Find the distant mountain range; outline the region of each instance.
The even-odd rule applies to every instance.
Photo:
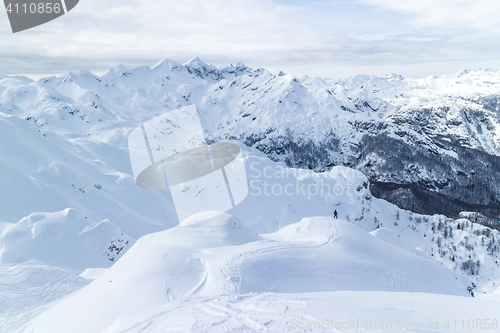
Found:
[[[489,70],[476,70],[422,79],[406,79],[394,73],[383,77],[360,75],[342,80],[303,77],[299,79],[283,73],[273,74],[263,69],[252,69],[239,62],[236,66],[216,67],[195,58],[183,65],[165,59],[152,68],[142,67],[131,69],[121,66],[113,68],[101,77],[84,70],[69,72],[60,77],[48,77],[35,82],[23,77],[2,77],[0,84],[0,112],[22,118],[37,125],[41,133],[57,132],[71,138],[86,137],[94,141],[115,139],[117,145],[124,145],[122,129],[173,109],[193,104],[197,105],[207,138],[213,141],[230,138],[240,141],[265,153],[274,161],[282,161],[291,166],[323,171],[335,165],[343,165],[360,170],[369,177],[373,194],[406,209],[425,214],[441,213],[457,217],[459,212],[473,210],[496,218],[500,213],[500,73]]]

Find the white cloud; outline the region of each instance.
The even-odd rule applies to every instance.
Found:
[[[414,16],[411,21],[414,24],[423,27],[439,27],[449,29],[466,29],[485,30],[490,33],[493,32],[498,33],[500,30],[498,23],[498,18],[500,15],[500,2],[497,0],[413,0],[409,1],[393,0],[361,0],[361,2],[369,5],[378,6],[405,14]]]
[[[61,73],[67,70],[84,68],[99,72],[121,63],[129,66],[152,65],[161,59],[167,57],[181,62],[198,55],[205,61],[220,64],[234,63],[241,60],[253,67],[265,67],[274,71],[282,70],[298,76],[306,74],[333,77],[352,75],[359,73],[382,74],[399,71],[402,75],[423,76],[436,73],[435,69],[449,71],[482,66],[500,67],[496,56],[500,50],[496,25],[492,23],[498,16],[495,11],[499,8],[493,1],[477,0],[473,3],[490,4],[489,10],[475,8],[470,1],[435,1],[421,0],[403,1],[381,0],[362,0],[363,3],[343,0],[325,1],[294,1],[290,6],[284,1],[274,2],[270,0],[216,0],[150,1],[128,0],[115,1],[81,0],[78,6],[65,16],[37,28],[16,34],[8,33],[9,27],[5,12],[0,15],[0,73],[11,74]],[[462,8],[456,9],[451,5],[459,2]]]
[[[20,57],[47,58],[58,59],[83,58],[100,61],[104,58],[122,60],[171,57],[178,58],[189,58],[198,54],[210,57],[221,57],[233,58],[245,54],[247,58],[259,54],[288,52],[307,48],[314,32],[305,25],[286,19],[295,9],[284,6],[276,5],[269,1],[248,0],[244,1],[233,1],[211,0],[210,2],[193,0],[173,1],[145,1],[131,0],[115,2],[86,0],[81,2],[73,11],[61,18],[39,28],[14,35],[4,34],[0,41],[1,57]],[[3,20],[2,30],[8,30],[7,20]],[[48,30],[55,32],[42,34],[36,32]]]

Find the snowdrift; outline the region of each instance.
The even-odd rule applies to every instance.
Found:
[[[289,225],[274,233],[257,236],[242,226],[232,217],[228,215],[142,237],[114,266],[89,285],[63,300],[30,322],[29,326],[35,332],[102,332],[119,317],[166,303],[178,303],[194,297],[205,297],[229,294],[241,294],[274,292],[279,293],[302,293],[346,290],[357,291],[379,291],[420,292],[467,296],[468,280],[432,261],[424,259],[387,243],[346,221],[323,217],[307,218],[297,223]]]

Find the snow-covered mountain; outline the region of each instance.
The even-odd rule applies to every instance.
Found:
[[[101,77],[84,70],[35,81],[22,77],[0,76],[0,332],[124,332],[266,330],[290,331],[293,321],[313,322],[322,307],[339,309],[337,318],[399,319],[435,320],[467,315],[478,318],[498,313],[500,232],[477,223],[482,216],[464,212],[460,219],[416,214],[372,196],[371,190],[387,196],[397,193],[408,194],[399,204],[413,203],[416,209],[430,193],[456,206],[482,204],[492,212],[497,199],[496,177],[498,141],[495,133],[497,106],[492,103],[500,73],[479,71],[414,81],[392,75],[382,78],[360,76],[343,81],[303,78],[299,80],[284,74],[273,75],[263,69],[253,70],[242,64],[216,68],[196,58],[183,66],[167,59],[152,68],[144,67],[131,70],[119,65]],[[136,186],[128,153],[127,139],[132,130],[149,119],[174,109],[195,104],[209,141],[232,140],[242,148],[250,193],[241,204],[215,219],[201,216],[180,225],[168,190],[146,190]],[[435,318],[428,318],[430,311],[424,300],[435,302]],[[333,209],[339,212],[339,220],[331,218]],[[338,305],[351,297],[352,305]],[[245,309],[253,313],[251,318],[244,314]]]
[[[79,194],[81,206],[89,205],[84,212],[69,210],[48,214],[34,214],[15,224],[3,223],[2,240],[0,294],[2,301],[0,324],[8,332],[121,332],[125,331],[148,332],[167,330],[223,332],[233,325],[243,330],[256,330],[270,320],[269,329],[290,330],[290,320],[312,320],[309,316],[295,318],[300,311],[311,315],[318,307],[334,306],[339,298],[375,298],[378,291],[384,300],[364,305],[365,313],[350,307],[347,318],[363,316],[381,306],[387,307],[383,317],[395,320],[406,310],[421,318],[428,316],[424,298],[447,307],[436,312],[440,319],[457,313],[478,316],[483,315],[484,306],[494,313],[500,309],[500,303],[480,298],[478,305],[468,304],[470,286],[477,295],[496,299],[500,275],[499,259],[500,233],[466,219],[452,220],[440,215],[424,216],[405,211],[385,201],[372,196],[367,188],[367,178],[356,170],[336,166],[330,172],[318,173],[301,169],[287,169],[283,163],[274,163],[259,151],[243,147],[250,185],[249,195],[243,203],[221,216],[207,220],[201,215],[177,226],[172,207],[170,217],[162,222],[137,219],[135,228],[138,241],[119,255],[120,260],[112,260],[105,246],[118,230],[127,228],[128,221],[114,216],[116,210],[106,200],[99,204],[100,191],[120,188],[134,198],[147,194],[147,189],[138,195],[131,191],[136,185],[130,175],[120,182],[101,182],[102,189]],[[255,315],[255,322],[249,322],[244,312],[226,312],[234,306],[245,307],[248,294],[257,303],[275,302],[259,308],[271,317]],[[110,217],[107,221],[84,219],[83,213]],[[412,304],[402,308],[390,306],[391,302],[407,302],[412,299]],[[290,317],[280,310],[281,304],[290,303]],[[152,197],[166,197],[164,191],[152,191]],[[172,324],[171,311],[182,314]],[[136,208],[138,216],[153,207]],[[334,209],[339,212],[339,220],[329,217]],[[193,306],[200,306],[204,314],[194,313]],[[157,232],[152,233],[151,224],[156,222]],[[153,327],[141,325],[145,322],[154,322]],[[217,320],[218,316],[228,316],[224,321]],[[216,301],[223,302],[218,312]],[[165,208],[158,206],[155,210],[162,212]],[[226,304],[229,295],[235,298]],[[291,195],[279,193],[280,188]]]
[[[52,134],[99,144],[110,143],[121,148],[125,144],[126,128],[166,111],[193,104],[197,106],[208,138],[214,141],[225,138],[235,139],[264,152],[273,160],[286,162],[289,166],[310,168],[318,171],[327,170],[334,165],[343,165],[361,170],[370,178],[374,194],[397,204],[401,207],[422,213],[440,213],[456,217],[461,210],[473,210],[496,216],[500,213],[499,164],[500,143],[499,118],[500,73],[489,70],[464,71],[454,74],[415,80],[392,74],[382,77],[360,75],[346,80],[332,80],[304,77],[299,79],[281,73],[274,75],[263,69],[252,70],[240,62],[236,66],[214,67],[196,58],[183,65],[165,59],[152,68],[140,67],[132,70],[122,66],[115,67],[101,77],[86,71],[69,72],[59,78],[53,77],[34,82],[24,77],[4,78],[0,82],[0,112],[27,120],[44,135]]]

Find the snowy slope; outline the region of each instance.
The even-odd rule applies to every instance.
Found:
[[[362,298],[380,290],[385,299],[380,306],[393,319],[406,308],[423,318],[434,318],[420,302],[431,298],[438,304],[454,304],[450,311],[461,314],[487,305],[494,312],[496,303],[473,301],[466,289],[474,283],[476,294],[495,291],[500,283],[500,233],[467,220],[415,214],[373,197],[369,190],[369,180],[420,182],[431,189],[436,179],[444,193],[460,187],[439,183],[454,174],[428,163],[425,170],[415,164],[396,171],[396,162],[364,149],[384,137],[394,139],[424,165],[428,156],[438,156],[456,172],[473,167],[477,172],[463,176],[469,181],[490,186],[473,192],[478,203],[496,193],[494,167],[496,151],[496,106],[492,104],[499,75],[495,72],[477,71],[422,80],[408,80],[393,76],[382,78],[359,76],[343,82],[271,74],[262,69],[254,70],[241,65],[216,68],[194,59],[184,66],[165,59],[153,68],[143,67],[131,70],[119,65],[100,77],[86,71],[77,71],[35,82],[23,77],[0,77],[0,271],[0,327],[8,332],[37,330],[41,332],[73,331],[109,331],[165,329],[178,312],[178,323],[187,329],[203,331],[219,316],[210,309],[205,321],[190,322],[200,308],[212,309],[213,299],[223,301],[221,326],[214,325],[214,331],[248,323],[241,310],[229,311],[233,297],[242,308],[250,302],[275,302],[262,307],[271,317],[256,315],[255,324],[286,330],[280,305],[292,301],[291,313],[299,313],[304,306],[297,293],[306,293],[312,307],[307,317],[323,305],[343,307],[348,296]],[[134,183],[127,147],[128,134],[142,123],[175,108],[195,104],[209,140],[232,139],[243,149],[250,195],[238,206],[217,219],[193,221],[180,225],[168,190],[143,190]],[[430,118],[421,118],[418,109],[441,105],[455,105],[448,111],[433,109]],[[412,305],[391,311],[388,304],[412,296]],[[463,164],[463,147],[482,155]],[[472,113],[480,115],[480,130],[469,131]],[[428,128],[414,120],[434,119]],[[338,295],[340,303],[320,300]],[[339,211],[339,220],[330,219],[333,210]],[[312,167],[321,173],[289,166]],[[353,169],[335,164],[357,167],[367,175]],[[408,297],[403,292],[423,292]],[[365,306],[364,314],[378,302]],[[440,318],[450,313],[438,310]],[[459,139],[447,143],[452,135]]]
[[[35,82],[23,77],[3,77],[0,81],[0,113],[27,120],[31,129],[50,140],[55,136],[62,136],[78,146],[102,146],[108,144],[116,148],[124,148],[128,131],[138,124],[170,110],[193,104],[197,105],[207,137],[216,141],[222,138],[236,139],[264,152],[275,161],[285,161],[288,165],[324,170],[334,165],[344,165],[362,170],[373,182],[413,185],[419,190],[441,193],[439,199],[445,203],[432,205],[412,190],[407,200],[399,199],[392,189],[379,186],[377,194],[405,208],[420,212],[439,213],[455,216],[469,204],[496,206],[494,214],[499,213],[500,197],[498,171],[500,146],[499,117],[499,95],[500,73],[488,70],[474,70],[423,79],[406,79],[394,74],[381,77],[359,75],[346,80],[329,80],[305,77],[299,79],[282,73],[274,75],[263,69],[251,69],[240,63],[235,66],[215,67],[196,58],[183,65],[170,60],[163,60],[152,68],[145,66],[133,69],[118,65],[101,77],[84,70],[69,72],[60,77],[50,77]],[[31,211],[10,221],[28,215]],[[478,183],[487,185],[478,188]]]
[[[271,293],[197,298],[175,305],[170,303],[146,309],[131,316],[123,316],[105,331],[106,333],[119,332],[143,333],[172,332],[293,332],[299,331],[340,332],[451,332],[476,332],[476,322],[471,325],[472,329],[468,330],[469,318],[489,318],[488,322],[491,331],[492,318],[498,318],[498,301],[493,301],[452,296],[417,293],[370,292],[348,292],[342,291],[302,294],[277,294]],[[485,321],[481,319],[479,323],[483,327]]]
[[[467,296],[466,288],[469,281],[430,260],[409,253],[382,241],[348,222],[331,218],[310,218],[287,226],[275,233],[249,238],[244,231],[231,217],[227,216],[184,227],[174,228],[164,232],[143,237],[128,253],[109,270],[86,287],[62,301],[32,321],[34,332],[99,332],[105,330],[116,318],[167,302],[178,303],[192,297],[205,297],[229,294],[263,293],[267,292],[288,293],[320,292],[341,290],[404,291],[435,293]]]
[[[24,329],[45,332],[69,331],[98,332],[104,330],[119,319],[128,323],[138,316],[150,316],[146,309],[173,308],[200,298],[204,302],[225,295],[261,295],[265,298],[268,292],[291,294],[284,299],[294,299],[297,292],[366,291],[423,292],[431,298],[441,294],[456,295],[469,299],[467,288],[473,282],[478,285],[475,293],[494,291],[500,282],[497,249],[490,255],[486,245],[480,245],[482,230],[489,230],[490,238],[500,239],[498,232],[475,224],[474,229],[480,231],[479,236],[474,234],[469,226],[456,230],[457,223],[470,223],[466,220],[453,221],[440,216],[421,216],[400,210],[396,206],[372,197],[365,187],[367,180],[360,172],[337,166],[331,172],[319,174],[310,171],[291,169],[271,161],[257,151],[245,149],[245,158],[250,186],[249,195],[243,203],[220,217],[204,221],[202,216],[165,231],[144,236],[107,271],[100,271],[91,284],[53,304],[48,300],[34,298],[17,311],[17,316],[0,318],[12,331]],[[4,282],[5,290],[22,294],[45,288],[59,290],[60,283],[68,287],[67,293],[83,286],[73,275],[49,285],[34,279],[30,288],[22,289],[22,276],[14,272]],[[80,272],[89,267],[88,258],[97,252],[90,248],[78,247],[79,255],[60,251],[60,257],[68,260],[50,263],[71,269],[70,263],[79,262]],[[469,254],[482,265],[473,275],[462,267]],[[343,192],[314,193],[315,184],[326,188],[326,184]],[[32,217],[17,224],[18,230],[29,229],[34,221]],[[287,187],[291,195],[274,195],[279,187]],[[330,215],[335,208],[342,219],[335,220],[330,217],[307,217]],[[31,250],[32,257],[44,261],[43,250],[39,255],[34,246]],[[68,211],[64,214],[54,214],[69,224],[79,219],[64,220],[64,216],[75,214]],[[445,222],[448,229],[453,227],[453,237],[443,237]],[[60,240],[72,240],[71,229]],[[59,291],[54,293],[52,300],[67,295]],[[27,326],[27,321],[48,308],[50,309],[35,318]],[[14,252],[16,246],[10,245],[3,251]],[[87,270],[82,276],[92,276],[95,272]],[[241,318],[235,315],[228,321],[233,323]],[[436,245],[438,236],[442,238],[441,248]],[[280,312],[276,308],[273,316],[278,320]],[[11,270],[24,264],[11,265],[6,268]],[[475,243],[476,247],[473,252],[469,246]],[[414,311],[421,314],[422,309],[418,307]],[[450,260],[453,252],[456,261]],[[441,256],[443,250],[450,251]]]
[[[78,290],[87,285],[90,281],[64,269],[35,262],[34,260],[15,265],[0,265],[0,332],[20,332],[22,325],[19,323],[25,323],[49,308],[51,304],[68,294]]]
[[[82,214],[78,214],[74,209],[67,209],[63,211],[50,214],[34,213],[15,224],[7,226],[3,232],[1,243],[3,247],[0,253],[0,264],[6,264],[24,262],[30,260],[35,260],[52,265],[80,271],[88,267],[108,267],[109,261],[113,261],[120,256],[120,252],[124,252],[133,244],[134,240],[120,232],[119,228],[108,221],[92,221]]]

